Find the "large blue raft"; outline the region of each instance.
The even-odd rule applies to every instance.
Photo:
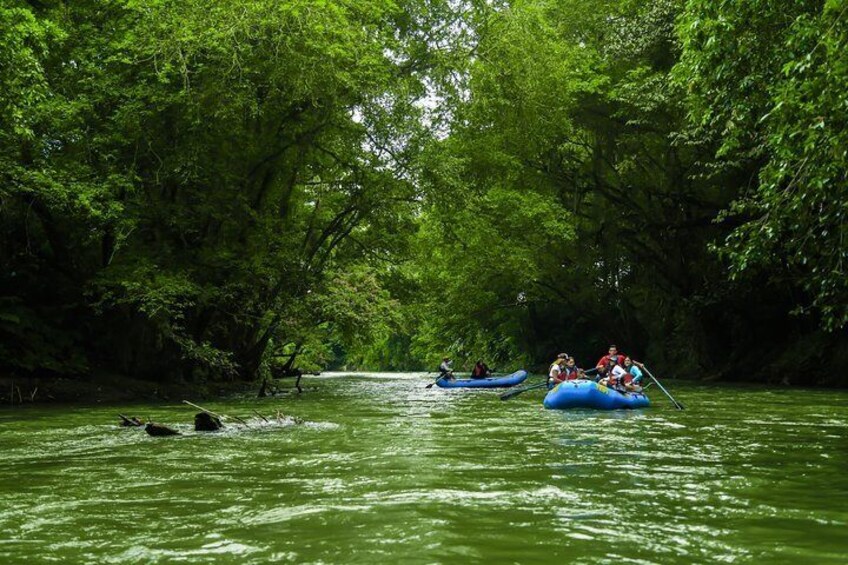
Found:
[[[646,407],[651,404],[646,394],[630,392],[623,393],[589,380],[573,380],[559,383],[548,392],[543,401],[545,408],[552,409],[586,408],[610,410],[624,408],[629,409]]]
[[[495,377],[472,379],[450,379],[440,378],[436,381],[436,385],[442,388],[501,388],[510,387],[519,384],[525,380],[528,376],[527,372],[522,369],[510,375],[501,377]]]

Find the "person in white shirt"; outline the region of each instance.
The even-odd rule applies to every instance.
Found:
[[[548,384],[550,386],[559,382],[562,380],[560,376],[564,369],[568,358],[568,353],[562,353],[557,356],[557,358],[551,365],[549,369]]]
[[[446,378],[448,379],[453,378],[452,360],[448,357],[444,357],[442,362],[439,367],[440,374],[439,378]]]
[[[617,390],[621,389],[622,392],[624,389],[624,377],[630,374],[616,361],[618,359],[610,358],[608,365],[607,376],[599,381],[599,384],[605,385]]]

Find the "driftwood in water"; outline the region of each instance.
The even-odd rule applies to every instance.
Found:
[[[164,425],[152,422],[148,422],[145,427],[145,431],[150,435],[160,437],[168,436],[179,435],[179,432],[168,427]]]
[[[319,375],[321,372],[305,372],[294,366],[297,358],[304,349],[303,344],[297,344],[293,352],[282,356],[288,359],[281,365],[272,365],[269,370],[273,379],[288,378],[296,378],[295,386],[299,393],[303,393],[300,385],[300,381],[303,375],[311,374],[312,375]],[[266,384],[264,380],[261,388],[258,396],[265,396]],[[271,392],[272,395],[276,394],[277,390]]]
[[[303,375],[320,375],[320,372],[313,372],[305,371],[295,368],[284,368],[271,368],[271,374],[273,379],[291,378],[296,378],[295,387],[299,394],[303,392],[300,382]],[[269,395],[274,396],[281,391],[277,385],[264,378],[262,384],[258,393],[258,397],[264,397]]]
[[[218,431],[224,427],[220,419],[214,415],[204,411],[196,414],[194,422],[195,427],[195,431]]]
[[[237,416],[230,416],[222,414],[217,414],[203,407],[183,399],[183,403],[198,409],[209,414],[214,417],[220,420],[227,419],[231,418],[241,423],[246,427],[249,427],[249,425],[246,421],[241,418]]]
[[[122,414],[117,414],[121,419],[120,425],[126,427],[139,427],[144,426],[144,422],[137,417],[128,417]]]

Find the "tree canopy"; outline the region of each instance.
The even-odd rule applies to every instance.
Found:
[[[445,353],[467,362],[484,357],[497,367],[540,366],[562,349],[589,363],[611,341],[684,377],[798,379],[798,365],[848,362],[845,209],[848,2],[659,0],[477,2],[470,0],[43,1],[10,0],[0,7],[0,357],[3,372],[62,375],[107,370],[158,379],[249,379],[295,358],[302,367],[429,368]],[[835,369],[815,379],[845,382]]]

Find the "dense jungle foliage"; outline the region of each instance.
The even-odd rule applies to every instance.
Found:
[[[543,366],[563,349],[590,365],[611,343],[677,377],[844,384],[848,350],[848,244],[844,240],[848,210],[848,0],[538,0],[485,2],[481,0],[1,0],[0,16],[0,374],[51,376],[106,371],[159,380],[253,379],[277,368],[431,369],[445,353],[465,363],[482,357],[497,368]]]

